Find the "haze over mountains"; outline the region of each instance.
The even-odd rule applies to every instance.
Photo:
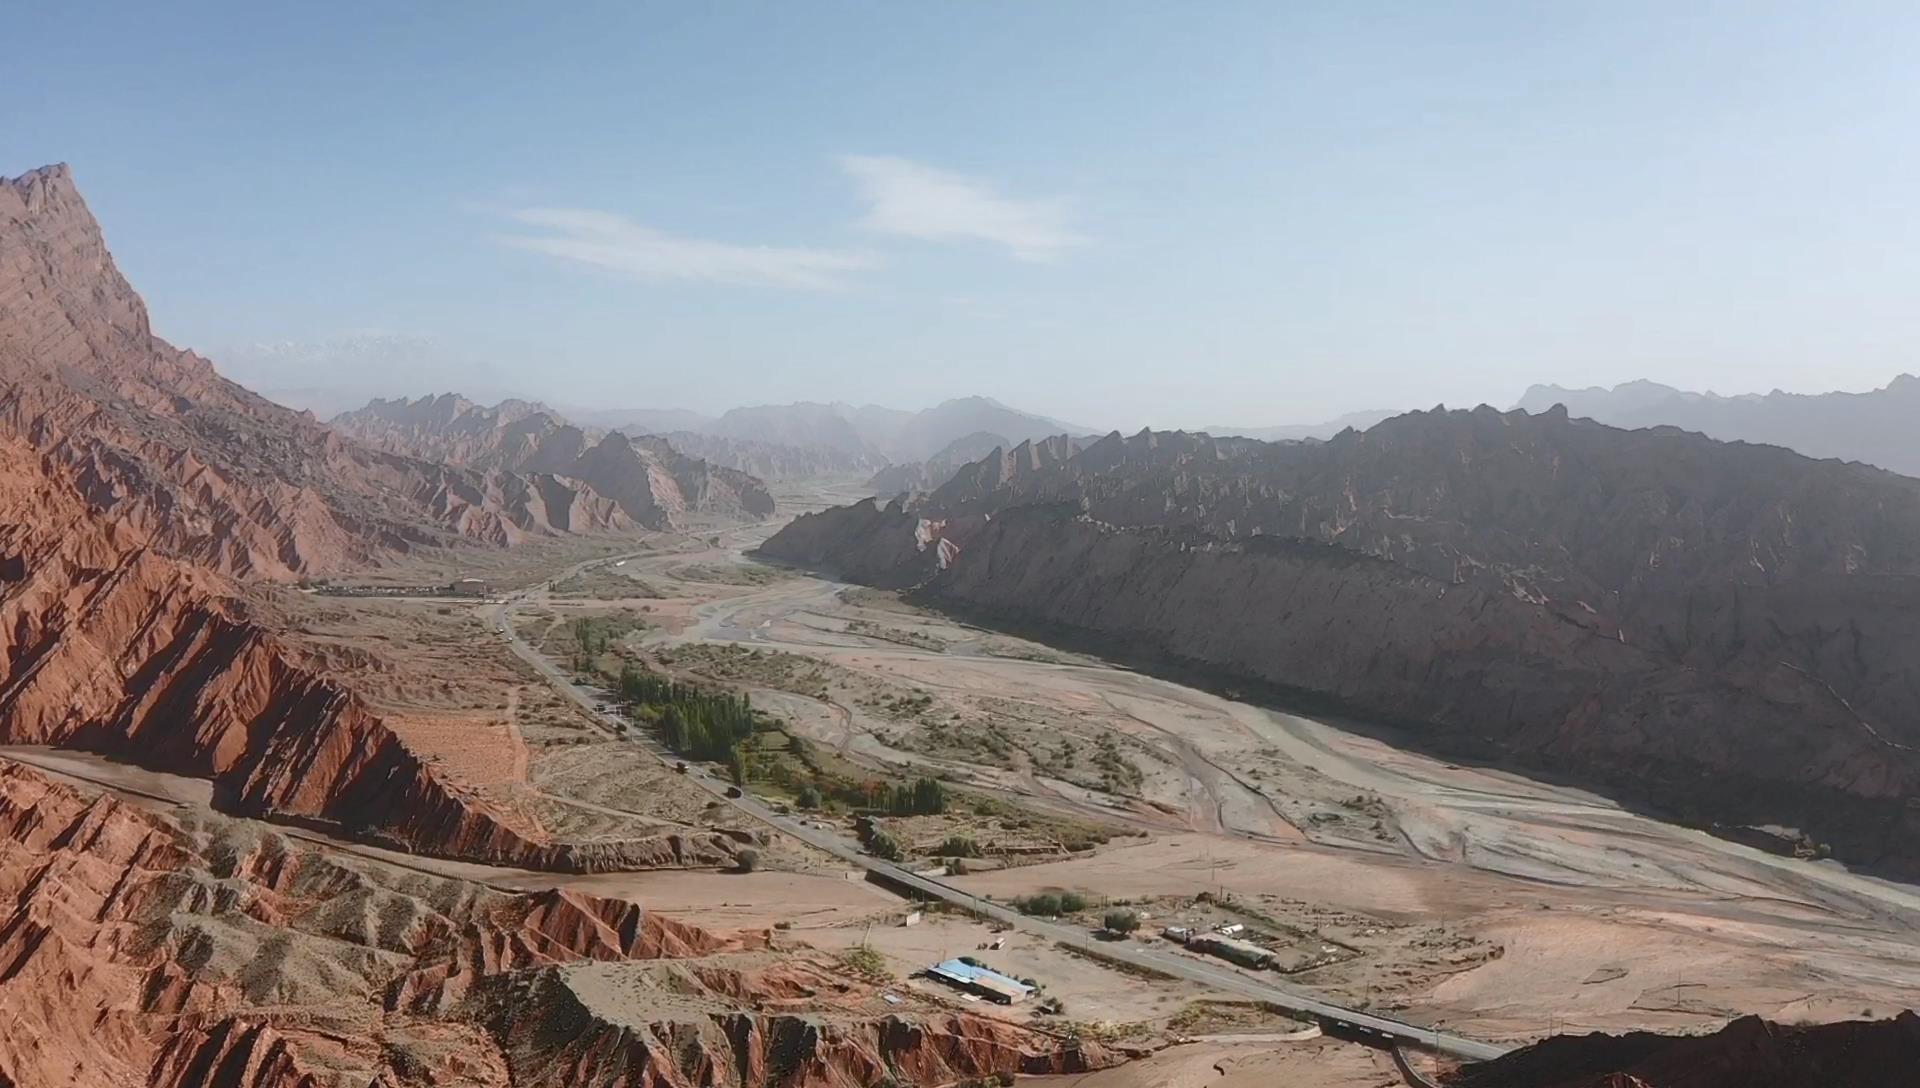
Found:
[[[1200,429],[1205,433],[1228,437],[1235,436],[1271,441],[1329,439],[1348,428],[1363,430],[1394,415],[1400,414],[1400,410],[1378,409],[1347,413],[1330,420],[1318,423],[1247,426],[1215,425]]]
[[[684,454],[662,437],[581,429],[544,406],[523,401],[504,401],[490,409],[450,394],[409,401],[375,401],[365,407],[333,418],[332,427],[378,450],[484,471],[536,472],[579,481],[610,500],[635,524],[658,529],[684,526],[690,514],[763,517],[773,513],[773,500],[760,480],[747,473]]]
[[[726,469],[774,480],[867,476],[890,466],[893,474],[875,479],[913,480],[921,488],[944,482],[951,470],[999,445],[1004,446],[1066,426],[1056,421],[1011,409],[984,397],[960,398],[917,413],[871,406],[808,403],[736,409],[714,419],[674,410],[605,410],[563,413],[533,402],[507,398],[489,409],[453,393],[408,400],[377,400],[332,418],[334,427],[379,449],[468,467],[552,471],[564,475],[583,469],[555,450],[576,452],[618,433]],[[984,423],[1002,430],[966,429]],[[598,487],[609,481],[594,475]]]
[[[1016,442],[1063,431],[1082,433],[1085,428],[1014,409],[985,396],[954,398],[928,409],[909,411],[872,405],[856,406],[840,402],[750,406],[733,409],[714,419],[674,411],[608,410],[572,413],[584,422],[607,427],[637,426],[659,433],[679,431],[800,448],[817,447],[874,460],[872,466],[925,460],[964,436],[984,432],[999,435]]]
[[[1566,389],[1551,385],[1530,386],[1517,406],[1535,413],[1560,402],[1573,414],[1623,428],[1674,426],[1720,439],[1782,446],[1813,457],[1830,457],[1859,461],[1904,474],[1920,476],[1920,391],[1920,378],[1903,373],[1883,388],[1861,393],[1835,392],[1808,395],[1780,392],[1726,396],[1685,391],[1644,379],[1606,388]]]

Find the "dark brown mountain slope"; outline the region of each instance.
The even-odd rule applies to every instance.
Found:
[[[1049,625],[1410,728],[1434,746],[1576,775],[1701,822],[1796,824],[1849,858],[1920,874],[1920,686],[1920,480],[1672,431],[1624,432],[1564,416],[1482,411],[1413,413],[1323,444],[1272,444],[1181,434],[1112,435],[1068,458],[1043,456],[1037,446],[966,469],[912,511],[863,505],[799,519],[765,545],[771,556],[832,565],[863,581],[922,585],[925,598],[1017,623]]]
[[[69,472],[91,505],[148,531],[160,548],[219,570],[273,577],[340,568],[393,549],[465,538],[505,545],[528,535],[622,527],[626,522],[613,505],[568,479],[461,470],[372,450],[342,437],[309,417],[273,404],[220,377],[206,360],[153,336],[144,304],[116,268],[67,168],[57,165],[0,182],[0,431],[23,439]]]
[[[1616,1037],[1602,1034],[1551,1037],[1494,1061],[1463,1070],[1447,1082],[1454,1088],[1805,1088],[1896,1088],[1913,1083],[1920,1066],[1920,1017],[1909,1011],[1891,1020],[1842,1022],[1810,1026],[1777,1025],[1752,1016],[1738,1019],[1711,1035],[1676,1038],[1643,1032]]]
[[[544,406],[511,400],[488,409],[451,393],[414,400],[375,400],[363,408],[334,418],[331,426],[348,436],[383,451],[484,471],[547,474],[578,481],[614,502],[623,515],[646,528],[664,529],[682,526],[690,514],[760,517],[773,513],[773,501],[762,480],[746,473],[683,454],[664,438],[585,429],[572,425]]]

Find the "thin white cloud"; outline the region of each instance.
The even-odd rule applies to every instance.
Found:
[[[876,257],[854,251],[745,245],[675,235],[636,222],[616,213],[581,209],[527,208],[509,213],[514,220],[547,233],[497,236],[503,244],[615,271],[648,282],[688,281],[823,290],[845,288],[850,274],[877,267]]]
[[[1068,227],[1070,204],[1060,199],[1021,200],[1000,195],[987,183],[894,156],[846,155],[838,161],[856,185],[867,207],[861,226],[879,233],[935,241],[975,240],[1003,245],[1019,260],[1042,262],[1053,260],[1063,252],[1088,240]]]

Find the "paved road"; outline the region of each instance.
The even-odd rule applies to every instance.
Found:
[[[776,811],[753,796],[726,797],[728,783],[691,767],[687,778],[753,819],[892,883],[947,902],[1028,933],[1114,960],[1268,1003],[1309,1017],[1358,1037],[1377,1036],[1383,1043],[1433,1049],[1464,1060],[1490,1060],[1506,1052],[1507,1048],[1328,1002],[1309,994],[1220,965],[1174,953],[1167,946],[1097,940],[1085,929],[1025,915],[1011,908],[865,853],[845,836]],[[512,622],[513,606],[586,568],[631,557],[616,556],[580,564],[549,582],[509,596],[488,611],[489,621],[506,639],[513,652],[539,672],[557,690],[611,729],[626,723],[617,713],[597,710],[606,694],[576,683],[565,672],[520,638]],[[626,734],[669,765],[676,759],[642,730]]]

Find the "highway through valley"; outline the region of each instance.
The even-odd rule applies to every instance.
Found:
[[[1314,1019],[1339,1034],[1382,1045],[1419,1047],[1470,1061],[1490,1060],[1507,1052],[1504,1047],[1327,1001],[1302,991],[1237,970],[1136,942],[1099,940],[1086,929],[1024,914],[931,877],[869,855],[848,837],[776,810],[750,794],[728,797],[729,783],[690,766],[688,779],[751,819],[855,866],[889,885],[953,905],[1008,926],[1125,965],[1178,978],[1270,1004]],[[552,585],[589,568],[617,563],[635,556],[613,556],[581,563],[548,581],[505,597],[485,611],[486,619],[504,639],[514,654],[533,668],[557,691],[605,726],[642,745],[669,766],[677,759],[644,730],[623,730],[628,723],[617,711],[599,709],[609,699],[605,692],[577,683],[560,667],[522,639],[512,619],[515,607],[545,595]]]

